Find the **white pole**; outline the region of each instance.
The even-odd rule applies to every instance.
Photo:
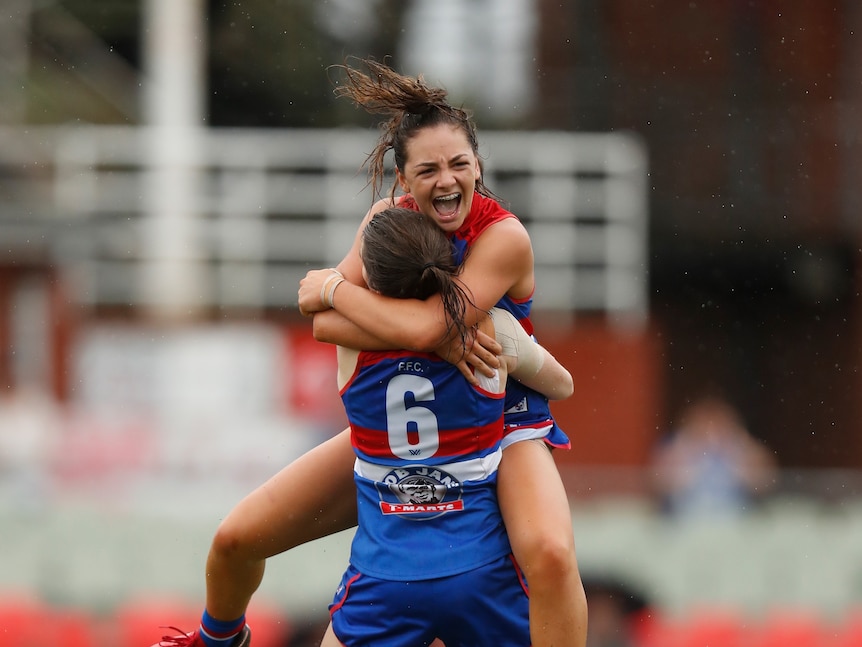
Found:
[[[143,260],[140,275],[138,300],[155,317],[162,319],[187,319],[194,316],[208,300],[206,277],[201,260],[201,147],[204,122],[205,56],[207,50],[203,0],[145,0],[143,29],[145,85],[143,95],[148,171],[144,191],[145,216],[142,227]]]
[[[25,122],[26,112],[26,89],[28,65],[28,37],[31,11],[30,0],[4,0],[0,13],[0,123],[11,124],[19,124]]]

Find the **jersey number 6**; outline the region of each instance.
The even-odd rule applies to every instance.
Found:
[[[433,411],[417,403],[435,400],[433,383],[428,379],[420,376],[403,374],[396,376],[389,381],[386,392],[387,429],[390,449],[396,457],[406,460],[426,459],[434,455],[439,447],[439,433],[437,419]]]

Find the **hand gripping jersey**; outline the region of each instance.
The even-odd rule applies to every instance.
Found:
[[[550,446],[569,449],[571,445],[567,436],[556,423],[551,414],[548,399],[541,394],[524,386],[515,379],[509,379],[506,388],[504,447],[513,442],[534,438],[543,438]],[[452,239],[456,249],[456,260],[461,264],[471,244],[490,226],[506,218],[517,218],[514,214],[506,210],[496,201],[474,192],[471,210],[463,225],[453,234]],[[533,326],[530,317],[532,297],[518,301],[505,294],[495,306],[510,312],[521,324],[529,335],[533,335]],[[401,197],[399,206],[419,210],[414,200],[409,194]]]
[[[362,573],[381,579],[403,581],[424,580],[466,572],[510,553],[510,548],[496,498],[496,473],[501,454],[504,397],[497,384],[485,382],[485,387],[472,387],[454,366],[434,355],[405,351],[366,352],[359,352],[356,371],[340,392],[351,428],[352,443],[357,456],[355,467],[359,521],[351,552],[351,563]]]

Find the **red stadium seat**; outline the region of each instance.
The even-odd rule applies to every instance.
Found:
[[[681,623],[676,643],[677,647],[746,647],[748,626],[744,618],[735,612],[723,610],[700,610],[693,613]]]
[[[751,647],[832,647],[835,640],[835,630],[813,613],[803,611],[797,612],[783,611],[768,615],[756,630],[750,643]]]
[[[841,622],[836,626],[837,634],[834,643],[831,647],[862,647],[862,609],[852,609],[846,613]]]
[[[36,647],[45,640],[46,620],[49,616],[49,609],[36,598],[25,594],[19,596],[14,594],[0,599],[0,642],[4,645],[19,645],[23,647]]]
[[[54,647],[100,647],[100,642],[96,639],[99,634],[98,624],[92,616],[85,611],[77,610],[58,609],[53,612],[50,623],[51,629],[51,640],[42,644]]]
[[[252,632],[252,644],[256,647],[284,647],[289,644],[292,631],[287,615],[277,607],[258,600],[253,600],[249,607],[246,618]]]
[[[114,630],[115,637],[113,644],[117,647],[148,647],[156,643],[164,636],[172,636],[198,629],[203,608],[203,602],[192,602],[186,599],[160,600],[147,598],[127,601],[115,613]],[[253,601],[247,614],[247,621],[252,631],[252,642],[255,647],[285,647],[290,637],[291,627],[285,614],[275,607],[260,601]]]
[[[676,647],[680,631],[679,621],[668,617],[660,611],[655,609],[646,609],[632,615],[629,622],[629,633],[634,647]]]
[[[164,636],[172,636],[195,630],[199,627],[202,610],[202,606],[183,599],[159,599],[145,598],[130,600],[122,604],[116,611],[114,621],[114,639],[112,644],[118,647],[148,647],[156,643]]]
[[[748,647],[751,630],[745,618],[732,611],[721,609],[699,609],[686,616],[678,617],[666,617],[654,612],[642,616],[636,617],[632,625],[632,634],[635,647]]]
[[[0,598],[0,644],[21,647],[97,647],[95,624],[90,615],[80,610],[52,607],[31,596],[25,595]]]

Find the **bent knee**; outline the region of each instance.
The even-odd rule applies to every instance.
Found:
[[[251,547],[246,539],[243,529],[239,526],[230,522],[230,518],[222,521],[219,525],[213,538],[211,548],[212,552],[222,556],[236,556],[250,551]]]

